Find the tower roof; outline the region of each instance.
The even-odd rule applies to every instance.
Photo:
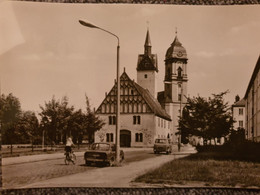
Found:
[[[149,31],[148,29],[147,31],[145,43],[145,46],[147,46],[151,47],[152,46],[151,43]]]
[[[177,35],[176,35],[174,40],[170,47],[168,49],[166,53],[166,60],[173,58],[184,59],[188,60],[187,59],[187,54],[186,50],[182,45],[180,41],[178,39]]]
[[[145,42],[144,47],[144,54],[139,54],[138,57],[137,67],[137,71],[143,71],[152,70],[158,72],[157,57],[157,55],[151,53],[151,47],[152,49],[151,41],[150,37],[149,30],[147,30]]]

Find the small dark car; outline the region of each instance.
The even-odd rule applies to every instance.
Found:
[[[115,144],[111,143],[92,143],[94,144],[90,145],[89,150],[86,151],[84,155],[85,163],[88,166],[92,164],[93,163],[103,165],[113,166],[116,160],[116,149]],[[120,162],[124,160],[124,153],[121,149],[120,152]]]
[[[170,139],[163,138],[159,139],[159,138],[155,140],[154,149],[154,153],[166,152],[166,154],[170,154],[172,151],[172,147]]]

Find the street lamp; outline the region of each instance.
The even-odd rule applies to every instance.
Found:
[[[120,71],[119,60],[119,52],[120,48],[119,41],[119,37],[116,35],[104,29],[94,25],[90,23],[84,22],[86,21],[79,20],[79,23],[84,26],[86,27],[99,29],[112,35],[117,38],[118,43],[117,48],[117,79],[116,77],[117,83],[117,101],[116,118],[116,162],[119,163],[120,159],[120,133],[119,135],[120,129],[120,80],[119,75]]]
[[[179,90],[181,90],[180,99],[180,121],[182,117],[182,102],[183,90],[182,83],[181,79],[179,83],[178,81],[178,83],[181,89]],[[179,140],[178,147],[178,151],[180,151],[181,145],[181,133],[180,122],[179,124]]]

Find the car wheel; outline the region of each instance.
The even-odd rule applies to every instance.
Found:
[[[120,163],[124,161],[124,156],[122,156],[120,160]]]
[[[109,162],[109,166],[112,167],[114,165],[115,161],[114,157],[113,159],[112,157]]]
[[[90,166],[91,164],[92,163],[86,160],[85,161],[86,166]]]

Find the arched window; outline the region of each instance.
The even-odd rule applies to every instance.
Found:
[[[134,107],[133,113],[134,111],[136,114],[137,110],[137,104],[135,102]]]
[[[133,111],[133,104],[129,104],[129,113],[132,113]]]
[[[114,106],[116,105],[112,104],[111,107],[111,113],[114,113]]]
[[[142,109],[144,109],[141,111],[146,112],[146,104],[143,104],[142,108],[143,107]]]
[[[123,94],[128,95],[128,88],[125,88],[124,92],[125,90],[125,93]]]
[[[138,112],[142,112],[142,106],[140,102],[138,105]]]
[[[110,111],[110,105],[108,103],[106,106],[106,113],[109,113]]]
[[[104,113],[105,113],[105,104],[103,104],[101,108],[101,112]]]

